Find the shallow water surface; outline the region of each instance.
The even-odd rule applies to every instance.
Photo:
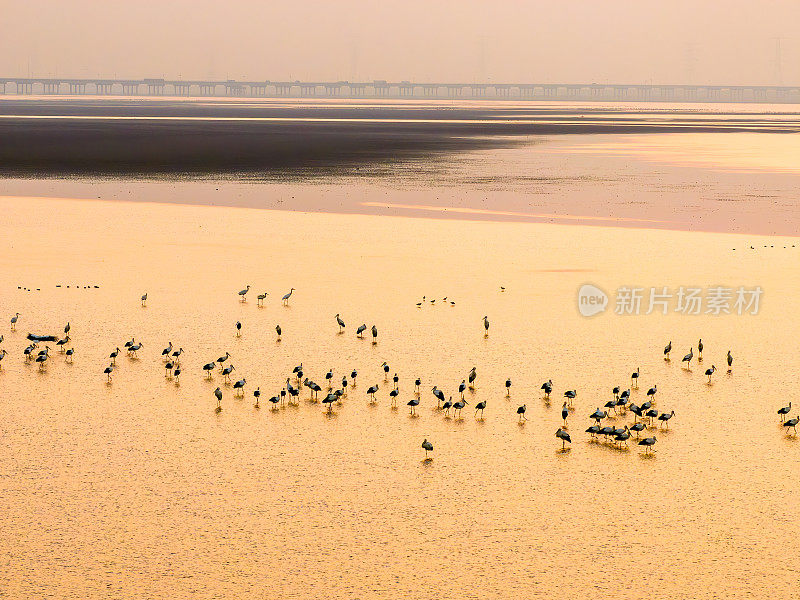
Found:
[[[800,441],[780,428],[775,410],[797,397],[798,239],[527,223],[498,223],[61,199],[2,199],[0,301],[7,354],[0,377],[4,416],[0,428],[0,596],[80,598],[387,597],[471,598],[500,597],[569,598],[612,594],[618,598],[787,598],[797,589],[798,567],[794,547],[800,516],[796,480]],[[588,281],[611,293],[621,286],[761,286],[765,293],[759,315],[579,316],[576,291]],[[677,413],[651,455],[590,440],[588,416],[639,366],[642,373],[636,403],[657,383],[656,408]],[[329,368],[337,381],[356,367],[358,380],[330,416],[302,390],[299,405],[272,410],[267,400],[300,361],[307,376],[321,384]],[[55,349],[44,373],[22,360],[26,332],[59,333],[68,320],[76,355],[71,365]],[[451,396],[472,365],[479,375],[461,419],[444,418],[430,391],[435,384]],[[239,400],[218,372],[207,382],[200,366],[227,352],[247,387]],[[120,356],[110,386],[103,375],[109,352],[133,336],[144,343],[137,360]],[[180,386],[165,378],[160,353],[169,341],[184,349]],[[560,424],[562,393],[579,390],[568,424],[573,443],[565,453],[554,435]],[[381,362],[400,377],[399,409],[392,411]],[[686,371],[679,360],[702,336],[705,360]],[[378,344],[355,338],[360,323],[379,327]],[[418,375],[423,382],[417,418],[407,408]],[[555,386],[551,403],[543,400],[538,386],[551,377]],[[223,387],[223,411],[215,413],[214,387]],[[434,443],[433,460],[424,462],[423,437]],[[713,363],[720,369],[709,386],[702,372]],[[379,384],[376,405],[369,405],[366,388]],[[736,357],[732,374],[725,375],[726,350]],[[526,403],[528,421],[518,425],[516,408]],[[662,347],[673,340],[672,362],[662,360]],[[10,332],[8,317],[21,312],[17,332]],[[474,405],[486,400],[485,418],[475,418]],[[235,293],[249,283],[252,287],[246,304]],[[348,327],[339,336],[334,314],[340,313]],[[287,307],[279,299],[291,286],[297,288]],[[252,406],[255,386],[262,390],[261,409]],[[270,292],[264,307],[258,309],[255,295]],[[633,422],[630,414],[612,419],[615,426]],[[490,335],[484,338],[482,316],[490,318]],[[235,337],[235,321],[243,322],[243,336]],[[438,301],[416,308],[423,295]],[[513,379],[509,399],[502,382]]]

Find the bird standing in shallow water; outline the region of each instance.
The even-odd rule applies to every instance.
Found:
[[[265,292],[263,293],[258,295],[257,298],[257,305],[263,307],[263,302],[268,294],[269,293]]]
[[[648,454],[658,439],[654,436],[652,437],[644,438],[638,442],[638,445],[645,446],[645,453]],[[656,450],[651,450],[654,452]]]
[[[242,325],[240,321],[237,321],[235,325],[236,329],[236,337],[240,337],[241,335],[241,333]]]
[[[727,362],[728,368],[727,372],[730,373],[732,372],[732,368],[733,358],[731,354],[730,350],[728,350],[727,355]]]
[[[415,410],[416,406],[418,406],[420,401],[419,398],[413,398],[406,404],[411,407],[410,408],[410,414],[412,415],[416,415]]]
[[[21,314],[17,312],[11,319],[11,330],[14,331],[16,330],[16,324],[20,315]]]
[[[559,427],[555,435],[556,437],[562,440],[562,450],[565,449],[565,443],[571,443],[570,435],[566,431]]]
[[[480,409],[481,415],[481,419],[483,419],[484,411],[486,407],[487,402],[485,401],[480,401],[482,402],[478,402],[475,406],[475,415],[477,415],[477,413]]]
[[[798,417],[790,419],[783,423],[783,425],[787,430],[787,435],[788,433],[788,429],[791,428],[794,432],[795,436],[797,434],[796,427],[798,423],[799,421],[800,423],[800,416],[798,416]]]
[[[373,344],[377,344],[377,340],[378,332],[377,328],[374,324],[371,329],[371,331],[373,339]]]
[[[449,417],[449,411],[453,404],[452,400],[452,396],[450,396],[448,401],[446,401],[442,404],[442,408],[444,411],[445,416]]]
[[[690,369],[691,364],[691,360],[692,360],[694,355],[693,352],[693,348],[690,348],[690,352],[688,354],[683,357],[682,362],[686,362],[687,364],[687,369]]]
[[[664,359],[665,361],[669,361],[670,359],[669,355],[672,349],[672,342],[670,341],[666,347],[665,347],[663,352],[664,354]]]
[[[675,415],[675,411],[673,410],[669,413],[662,413],[658,418],[662,423],[663,424],[668,428],[668,421]]]
[[[111,364],[104,370],[104,374],[108,375],[107,376],[107,382],[111,383],[111,374],[114,370],[114,366],[115,365]]]
[[[792,407],[792,402],[790,401],[789,405],[778,409],[777,413],[782,422],[784,416],[788,414],[790,411]]]
[[[426,460],[428,457],[428,452],[432,452],[433,450],[433,445],[425,438],[421,446],[425,451],[426,453]]]
[[[277,340],[280,341],[281,339],[281,334],[282,332],[280,324],[276,325]]]
[[[284,305],[288,305],[288,301],[295,290],[294,288],[291,288],[289,292],[282,297],[282,302]]]
[[[239,291],[238,293],[241,302],[246,302],[246,295],[249,291],[250,289],[250,285],[247,285],[245,289]]]
[[[640,369],[641,368],[637,367],[637,370],[631,374],[631,382],[632,386],[630,387],[638,389],[638,381],[640,373]]]
[[[506,397],[508,397],[510,396],[510,392],[511,382],[510,378],[508,379],[507,379],[505,383],[506,391]]]
[[[702,340],[703,339],[699,339],[698,346],[698,362],[702,362],[703,360],[702,354],[704,346]]]
[[[361,324],[357,329],[357,337],[359,338],[363,338],[363,333],[367,328],[366,324]]]
[[[223,395],[221,390],[218,386],[214,391],[214,394],[216,398],[218,404],[217,409],[218,413],[221,409],[221,402]]]
[[[146,306],[148,295],[147,293],[146,293],[141,296],[141,304],[144,308]]]
[[[339,327],[339,333],[342,333],[344,328],[345,328],[345,322],[340,318],[340,314],[338,312],[335,316],[335,318]]]
[[[470,391],[475,389],[474,383],[476,379],[476,368],[477,367],[473,366],[468,376],[468,381]]]
[[[567,402],[565,401],[562,406],[562,409],[561,414],[564,425],[565,428],[567,424],[567,419],[569,415],[569,411],[567,406]]]
[[[521,422],[528,419],[525,416],[526,409],[526,405],[523,404],[522,406],[518,407],[517,412],[519,416],[518,421]]]
[[[711,368],[706,370],[704,374],[708,376],[708,384],[711,384],[711,380],[712,376],[716,370],[716,368],[713,364]]]
[[[485,334],[484,337],[488,337],[488,332],[490,324],[489,323],[488,316],[484,316],[483,321],[484,326],[485,330]]]

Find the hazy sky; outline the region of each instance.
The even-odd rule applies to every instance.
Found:
[[[0,75],[26,75],[281,79],[376,79],[433,81],[742,83],[749,84],[800,83],[800,0],[401,0],[342,0],[325,2],[269,0],[26,0],[0,0]]]

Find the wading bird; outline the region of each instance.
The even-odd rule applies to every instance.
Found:
[[[702,355],[704,346],[702,340],[703,339],[699,339],[698,346],[698,362],[702,362],[704,360],[703,359]]]
[[[446,401],[443,403],[441,408],[444,410],[444,414],[449,417],[449,411],[453,404],[452,400],[452,396],[450,396],[448,401]],[[438,402],[437,405],[438,407]]]
[[[433,445],[425,439],[424,440],[421,446],[425,451],[426,453],[426,460],[428,457],[428,452],[432,452],[433,450]]]
[[[508,378],[505,383],[506,391],[506,397],[508,397],[510,396],[510,392],[511,382],[510,378]]]
[[[654,385],[653,387],[648,390],[646,396],[647,394],[648,399],[653,399],[657,392],[657,385]]]
[[[646,427],[644,423],[642,422],[638,422],[633,424],[630,428],[630,430],[636,432],[637,434],[637,439],[639,439],[639,433],[645,429]]]
[[[662,413],[658,418],[662,423],[664,426],[665,424],[668,429],[668,423],[671,418],[675,415],[675,411],[673,410],[669,413]]]
[[[142,295],[140,299],[141,300],[141,304],[144,308],[146,306],[148,295],[147,293],[146,293]]]
[[[456,402],[452,405],[454,412],[458,410],[458,418],[462,417],[461,416],[461,411],[464,407],[464,406],[468,404],[465,400],[461,400]]]
[[[67,335],[68,335],[71,328],[70,323],[68,322],[65,327],[64,330],[64,334]],[[1,339],[0,341],[2,341]]]
[[[567,402],[565,401],[562,406],[561,416],[563,421],[564,427],[566,427],[567,423],[567,419],[569,415],[569,410],[567,406]]]
[[[233,386],[234,390],[238,390],[238,394],[239,396],[243,396],[245,384],[246,384],[246,380],[244,377],[243,379],[236,382]]]
[[[379,387],[377,384],[368,388],[367,392],[366,392],[371,398],[371,402],[374,403],[376,402],[374,394],[378,391]]]
[[[415,407],[418,406],[420,401],[419,398],[413,398],[406,404],[411,407],[410,408],[410,414],[414,415],[415,414]]]
[[[641,368],[637,367],[637,370],[631,374],[631,382],[632,388],[634,388],[638,389],[638,381],[640,373],[640,369]]]
[[[143,343],[142,342],[138,342],[138,343],[130,346],[128,350],[128,354],[133,358],[138,358],[137,356],[137,352],[143,347]]]
[[[226,354],[216,359],[217,364],[218,363],[220,370],[222,370],[222,364],[231,357],[227,351]]]
[[[179,379],[181,372],[180,365],[176,366],[173,373],[173,377],[175,381],[176,385],[179,384]]]
[[[288,305],[288,301],[295,290],[294,288],[291,288],[289,292],[285,294],[282,298],[282,302],[284,305]]]
[[[39,365],[39,370],[44,370],[46,361],[48,360],[49,356],[50,347],[45,345],[45,349],[39,353],[35,360]]]
[[[265,292],[263,293],[258,295],[257,298],[257,305],[262,306],[263,306],[263,302],[269,293]]]
[[[16,324],[20,315],[21,314],[17,312],[11,319],[11,330],[14,331],[16,330]]]
[[[373,340],[372,344],[376,344],[377,342],[378,331],[376,326],[374,324],[371,329],[372,336]]]
[[[396,406],[396,402],[398,394],[399,396],[399,391],[396,389],[394,389],[390,391],[389,395],[391,399],[391,407],[395,408]]]
[[[56,344],[59,348],[59,352],[64,353],[66,344],[70,341],[70,336],[66,334],[65,338],[63,338],[57,341]]]
[[[561,428],[559,428],[555,435],[557,438],[561,439],[562,443],[562,450],[565,449],[565,443],[571,443],[571,439],[569,434]]]
[[[572,406],[572,401],[576,398],[577,394],[577,390],[569,390],[564,393],[564,398],[565,396],[568,400],[569,405]]]
[[[437,386],[433,386],[432,391],[433,395],[437,398],[437,408],[439,405],[439,403],[444,401],[444,396],[443,391],[439,390]]]
[[[798,416],[798,417],[790,419],[783,423],[783,427],[786,427],[787,431],[787,435],[790,427],[793,430],[795,435],[797,434],[796,427],[798,423],[799,421],[800,423],[800,416]]]
[[[211,379],[213,370],[217,367],[216,362],[209,362],[211,363],[206,363],[202,368],[207,374],[207,379]]]
[[[727,353],[727,362],[728,368],[727,372],[730,373],[732,372],[732,368],[733,358],[731,354],[730,349]]]
[[[663,352],[664,356],[664,360],[669,361],[670,359],[669,355],[672,349],[672,342],[670,341],[666,347],[665,347]]]
[[[687,364],[687,369],[690,369],[691,363],[692,360],[694,356],[692,347],[691,349],[690,347],[690,352],[686,355],[683,357],[682,362],[686,362]]]
[[[476,377],[476,368],[477,367],[473,366],[468,376],[468,381],[470,391],[475,389],[474,381],[475,383]]]
[[[638,445],[645,446],[645,452],[646,454],[650,452],[652,448],[655,444],[657,440],[655,436],[651,437],[645,438],[638,442]],[[656,450],[652,450],[653,452]]]
[[[386,362],[383,362],[381,366],[384,371],[385,375],[384,377],[384,381],[388,381],[388,374],[390,370],[390,368]]]
[[[783,420],[783,417],[789,413],[792,407],[792,402],[790,401],[789,405],[778,409],[777,414],[778,414],[780,419]]]
[[[711,380],[712,376],[716,370],[716,368],[713,364],[711,368],[706,370],[704,374],[708,376],[708,384],[711,384]]]
[[[335,318],[339,327],[339,333],[343,333],[342,332],[345,327],[345,323],[340,317],[339,313],[335,314]]]
[[[218,404],[217,408],[217,412],[221,410],[221,403],[223,396],[221,389],[218,387],[214,390],[214,394],[216,398]]]
[[[590,419],[595,420],[597,424],[599,424],[601,420],[607,417],[607,412],[605,411],[601,411],[599,407],[598,407],[595,412],[590,415]]]
[[[222,369],[221,374],[222,373],[225,382],[228,383],[230,382],[230,375],[235,368],[234,365],[230,364],[229,365]]]
[[[486,407],[487,402],[485,401],[480,401],[482,402],[478,402],[475,406],[475,415],[477,415],[477,413],[480,409],[481,415],[481,419],[483,419],[484,413],[484,411]]]
[[[253,391],[253,395],[255,399],[255,403],[254,407],[259,408],[259,401],[261,393],[260,391],[260,387],[258,387]]]
[[[168,344],[168,347],[163,350],[162,351],[162,357],[165,361],[169,359],[170,352],[171,353],[173,349],[173,347],[171,340]]]
[[[247,285],[245,289],[240,290],[238,293],[241,302],[246,302],[246,296],[249,291],[251,286]]]
[[[460,394],[462,399],[464,398],[464,392],[466,389],[466,380],[462,380],[462,381],[459,385],[458,390]]]
[[[74,352],[74,348],[70,348],[66,350],[65,355],[65,362],[71,363],[73,360]]]
[[[275,329],[276,330],[278,342],[279,341],[281,340],[281,332],[282,334],[281,326],[278,324]]]
[[[363,338],[363,333],[367,328],[366,324],[363,324],[357,327],[357,337],[359,338]]]
[[[352,383],[352,387],[356,387],[356,379],[358,375],[357,371],[354,369],[351,373],[350,378],[351,376]]]
[[[518,407],[517,410],[518,417],[518,421],[527,420],[525,416],[526,409],[526,405],[522,404],[524,405]]]
[[[104,369],[104,374],[108,375],[107,376],[107,382],[111,382],[111,373],[112,373],[114,369],[114,365],[113,363]]]
[[[483,324],[485,329],[485,337],[488,337],[488,332],[490,324],[489,323],[488,316],[484,316],[483,320]]]
[[[237,321],[235,325],[236,331],[236,337],[240,337],[241,335],[241,333],[242,325],[240,321]]]
[[[415,381],[415,393],[419,394],[419,391],[421,383],[421,379],[419,378],[418,377]]]
[[[547,382],[543,383],[540,389],[544,391],[545,393],[545,398],[549,400],[551,392],[552,392],[552,380],[548,380]]]

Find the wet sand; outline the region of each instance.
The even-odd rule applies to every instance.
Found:
[[[98,200],[0,199],[0,328],[8,354],[0,374],[5,412],[0,428],[0,549],[0,590],[9,597],[110,598],[310,597],[567,598],[612,595],[617,598],[788,598],[797,587],[798,567],[792,543],[800,517],[795,478],[800,442],[780,428],[775,410],[794,398],[800,364],[794,351],[800,295],[796,254],[778,247],[745,253],[730,250],[746,239],[739,235],[521,223],[497,223]],[[620,286],[760,285],[766,290],[758,316],[578,316],[576,289],[588,281],[610,291]],[[655,456],[590,440],[588,416],[641,366],[640,403],[649,385],[658,384],[657,409],[676,412],[668,430],[658,430]],[[358,384],[330,417],[302,391],[299,406],[271,411],[266,401],[300,361],[313,381],[359,369]],[[76,355],[71,366],[57,353],[43,374],[21,360],[27,332],[60,332],[68,320]],[[436,384],[450,396],[474,364],[479,375],[462,420],[444,418],[429,390]],[[245,399],[236,399],[219,374],[205,382],[200,365],[226,352],[247,384]],[[556,438],[563,391],[579,390],[569,428],[574,443],[566,453]],[[109,352],[132,336],[144,343],[137,360],[120,358],[110,386],[103,375]],[[185,349],[181,385],[165,379],[160,354],[169,341]],[[400,407],[392,411],[380,364],[385,360],[400,377]],[[264,308],[239,303],[236,292],[247,284],[270,294]],[[702,336],[706,360],[685,371],[678,360]],[[423,380],[419,418],[410,417],[407,405],[417,375]],[[363,322],[379,326],[379,344],[356,339],[354,327]],[[456,306],[414,306],[424,296],[456,300]],[[556,385],[551,403],[543,402],[538,387],[551,377]],[[722,368],[710,387],[701,372],[713,363]],[[748,235],[746,241],[759,245],[778,245],[778,238]],[[224,391],[223,411],[217,415],[212,390],[219,385]],[[669,339],[674,343],[673,361],[666,364],[660,351]],[[434,443],[433,461],[424,462],[423,437]],[[722,367],[728,348],[736,358],[731,376]],[[379,383],[376,406],[368,404],[366,387]],[[528,422],[518,426],[516,407],[526,403]],[[473,406],[487,400],[485,419],[475,419]],[[287,308],[278,300],[291,286],[297,288]],[[262,409],[253,408],[252,389],[262,389]],[[16,334],[9,330],[8,317],[22,313]],[[346,334],[337,334],[336,312],[347,322]],[[483,338],[483,315],[491,319],[490,337]],[[631,414],[611,420],[614,426],[632,422]],[[274,324],[283,326],[283,341],[275,341]],[[233,335],[237,319],[243,323],[243,337]],[[514,381],[508,400],[503,381]]]
[[[452,103],[447,105],[418,102],[352,103],[316,103],[220,101],[21,99],[0,97],[0,176],[133,175],[204,175],[276,173],[282,174],[327,175],[339,169],[417,159],[434,160],[437,156],[485,148],[509,148],[522,142],[522,136],[624,134],[752,132],[793,133],[800,131],[799,115],[785,110],[749,112],[734,108],[704,112],[697,108],[669,111],[624,107],[555,107],[506,103]]]

